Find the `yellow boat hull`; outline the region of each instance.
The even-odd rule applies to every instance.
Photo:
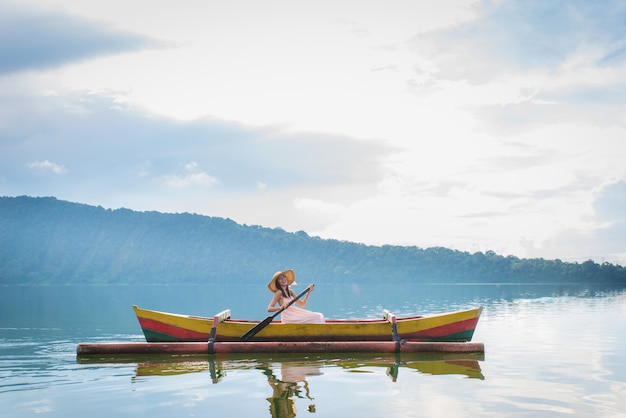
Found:
[[[134,310],[147,341],[152,342],[192,342],[207,341],[212,337],[214,341],[222,342],[231,341],[240,341],[242,337],[260,321],[235,320],[228,318],[222,313],[213,318],[168,313],[144,309],[134,306]],[[384,319],[371,320],[327,320],[321,324],[283,324],[279,321],[273,321],[254,336],[252,341],[387,341],[395,339],[392,323]],[[448,342],[470,342],[481,313],[482,307],[467,310],[431,315],[400,318],[396,319],[398,340],[431,342],[435,341]],[[219,315],[223,317],[217,321]]]

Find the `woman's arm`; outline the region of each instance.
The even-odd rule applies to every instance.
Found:
[[[301,307],[305,307],[308,301],[310,295],[314,289],[314,285],[312,284],[311,284],[307,287],[310,289],[303,300],[298,299],[295,303],[299,306]],[[295,291],[294,293],[292,289],[292,296],[295,297]]]
[[[281,303],[282,297],[280,290],[279,290],[275,292],[273,297],[267,309],[268,312],[275,312],[281,309],[282,307]],[[277,307],[275,306],[278,302],[279,306]]]

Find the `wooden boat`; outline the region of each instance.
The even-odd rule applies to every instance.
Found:
[[[466,310],[425,316],[397,317],[384,310],[382,319],[348,320],[337,320],[327,319],[323,324],[283,324],[279,321],[273,321],[254,336],[250,341],[259,342],[293,342],[382,341],[437,342],[470,342],[483,307]],[[133,307],[147,342],[240,342],[242,336],[259,323],[259,321],[230,319],[230,310],[225,310],[212,318],[168,313]]]

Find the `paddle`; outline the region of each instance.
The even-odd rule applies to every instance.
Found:
[[[298,300],[311,290],[307,287],[303,292],[298,295],[290,302],[284,307],[274,313],[268,317],[251,329],[245,334],[240,338],[245,341],[255,335],[272,322],[272,320],[284,310],[289,307]]]

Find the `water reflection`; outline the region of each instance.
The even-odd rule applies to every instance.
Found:
[[[392,383],[402,379],[403,374],[416,372],[427,375],[456,375],[472,379],[484,379],[480,364],[484,359],[484,353],[412,353],[390,354],[332,354],[285,354],[277,355],[247,354],[171,356],[79,356],[77,360],[79,364],[99,365],[103,367],[113,367],[117,364],[136,364],[135,373],[131,380],[136,383],[151,377],[164,377],[192,373],[207,373],[212,384],[217,384],[227,379],[229,374],[243,372],[253,374],[266,380],[269,387],[267,394],[269,415],[273,418],[293,417],[304,412],[312,413],[316,412],[315,387],[323,388],[325,371],[334,368],[346,373],[375,373],[388,376]],[[301,411],[296,408],[299,404]]]
[[[276,376],[273,369],[270,364],[263,368],[263,372],[267,377],[268,382],[272,390],[272,395],[267,399],[270,404],[270,415],[274,418],[291,418],[297,415],[296,404],[294,398],[309,399],[309,404],[307,407],[308,412],[314,413],[316,410],[315,404],[311,395],[309,385],[307,378],[313,376],[319,376],[323,374],[320,365],[294,362],[282,362],[279,367],[280,371],[280,379]]]
[[[339,366],[349,371],[359,372],[365,369],[372,368],[385,368],[387,374],[393,382],[397,382],[401,370],[416,371],[423,374],[436,375],[462,375],[468,378],[484,379],[479,361],[484,360],[484,353],[403,353],[389,356],[372,358],[360,358],[339,362]]]
[[[259,370],[265,375],[272,378],[271,383],[304,383],[306,377],[323,375],[323,367],[338,367],[350,373],[365,372],[372,372],[378,369],[383,369],[393,382],[397,381],[402,370],[431,375],[459,375],[475,379],[485,379],[479,363],[484,360],[484,353],[413,353],[391,354],[360,354],[316,354],[311,356],[301,355],[262,355],[234,354],[209,356],[195,355],[182,356],[166,355],[141,355],[83,356],[79,356],[76,361],[80,364],[100,364],[104,367],[114,364],[136,364],[135,378],[150,376],[168,376],[200,372],[208,372],[214,385],[224,379],[230,371],[241,370]]]

